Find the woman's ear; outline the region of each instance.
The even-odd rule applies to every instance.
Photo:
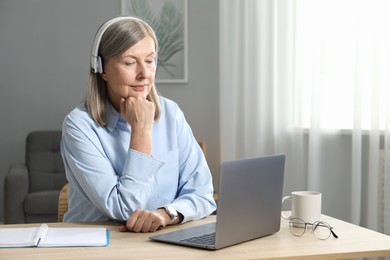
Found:
[[[100,73],[101,78],[105,81],[107,81],[107,77],[105,73],[103,72],[104,73]]]

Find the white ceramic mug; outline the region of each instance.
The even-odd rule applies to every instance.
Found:
[[[287,200],[291,200],[291,215],[287,216],[282,213],[282,217],[286,219],[299,218],[307,222],[312,223],[316,221],[320,220],[321,214],[321,205],[322,197],[320,192],[314,191],[293,191],[290,196],[286,196],[282,198],[282,203]]]

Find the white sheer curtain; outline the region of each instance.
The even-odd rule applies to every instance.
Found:
[[[226,160],[254,156],[283,153],[287,158],[284,193],[287,194],[294,190],[317,190],[323,193],[323,213],[373,229],[390,234],[390,43],[388,27],[390,23],[390,1],[382,0],[248,0],[244,1],[224,0],[220,2],[221,78],[221,159]]]

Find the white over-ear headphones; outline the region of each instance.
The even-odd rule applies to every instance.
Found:
[[[99,29],[96,34],[95,37],[92,47],[91,60],[91,65],[93,73],[103,73],[103,67],[101,58],[98,54],[101,39],[105,31],[113,24],[119,21],[126,20],[136,20],[141,21],[140,19],[133,17],[117,17],[112,19],[111,19],[103,24]]]

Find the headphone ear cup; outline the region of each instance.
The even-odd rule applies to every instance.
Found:
[[[97,62],[96,66],[97,64],[96,71],[98,73],[103,73],[103,69],[101,57],[99,55],[97,58]]]

